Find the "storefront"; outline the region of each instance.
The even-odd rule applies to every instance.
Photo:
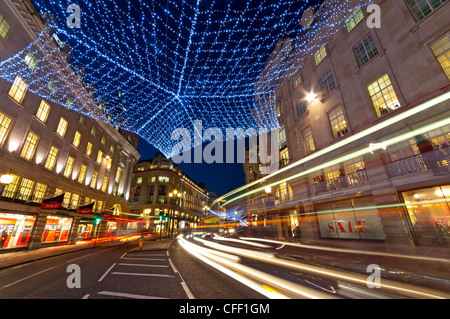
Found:
[[[65,242],[69,241],[69,234],[72,226],[73,220],[72,218],[56,216],[48,216],[44,230],[41,240],[42,243],[56,243]]]
[[[78,227],[77,236],[77,240],[87,240],[91,239],[93,235],[94,225],[92,221],[85,220],[81,220],[79,225]]]
[[[346,239],[384,240],[387,239],[375,204],[368,196],[364,198],[358,198],[323,204],[318,204],[314,205],[316,210],[321,237],[325,238]]]
[[[16,214],[0,213],[0,249],[5,250],[3,249],[25,248],[28,244],[30,240],[31,233],[35,224],[36,218],[35,216],[27,215]]]
[[[450,185],[443,185],[434,187],[404,192],[402,194],[408,213],[410,223],[412,230],[413,236],[417,244],[435,244],[450,245]]]

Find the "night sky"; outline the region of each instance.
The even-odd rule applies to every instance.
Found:
[[[245,184],[245,175],[243,165],[239,163],[235,164],[208,164],[204,162],[201,164],[182,164],[178,165],[183,171],[183,172],[197,183],[204,183],[208,190],[215,191],[220,196]],[[141,155],[140,161],[153,159],[155,154],[159,151],[144,140],[140,139],[138,147],[138,150]]]

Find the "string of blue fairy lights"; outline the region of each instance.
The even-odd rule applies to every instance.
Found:
[[[173,146],[179,142],[171,140],[171,133],[178,128],[186,128],[194,135],[193,121],[202,120],[204,128],[241,128],[245,130],[262,126],[269,130],[280,127],[275,110],[275,93],[282,79],[294,76],[306,59],[311,57],[318,49],[318,45],[304,45],[312,39],[317,43],[325,43],[328,38],[344,27],[345,20],[355,7],[367,5],[373,1],[328,0],[325,9],[316,14],[316,22],[307,29],[299,25],[304,9],[323,1],[289,0],[151,0],[121,1],[117,0],[73,1],[81,7],[82,23],[80,30],[66,28],[67,3],[59,0],[32,0],[40,13],[48,12],[54,16],[58,25],[49,25],[66,48],[74,51],[68,67],[64,60],[67,55],[61,55],[61,50],[50,43],[51,38],[45,33],[18,54],[0,63],[0,77],[12,83],[18,74],[26,81],[31,91],[48,100],[138,134],[170,158]],[[280,38],[291,38],[289,46],[273,51]],[[26,56],[33,57],[36,62],[33,71],[25,61]],[[70,80],[83,75],[84,86]],[[52,88],[48,83],[56,83],[56,89]]]

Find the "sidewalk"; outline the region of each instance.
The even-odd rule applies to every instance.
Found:
[[[88,242],[78,242],[74,244],[48,247],[34,250],[29,250],[10,252],[0,253],[0,270],[31,262],[56,256],[67,254],[78,251],[114,244],[122,244],[119,242],[110,242],[112,241],[96,243],[90,241]]]

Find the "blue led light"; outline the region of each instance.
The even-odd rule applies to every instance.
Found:
[[[193,121],[202,119],[204,128],[241,128],[245,130],[262,126],[268,130],[280,127],[275,111],[275,93],[284,77],[293,77],[306,59],[317,52],[318,46],[308,45],[291,35],[300,34],[305,30],[299,24],[304,10],[320,1],[284,0],[207,0],[147,0],[122,1],[116,0],[77,1],[82,13],[81,29],[67,27],[67,1],[51,0],[32,0],[38,11],[53,14],[59,26],[53,26],[59,39],[73,50],[70,67],[65,64],[60,49],[50,43],[45,33],[18,54],[0,63],[0,77],[12,83],[19,74],[29,85],[29,90],[48,100],[136,133],[169,157],[176,142],[171,140],[171,133],[177,128],[187,128],[194,135]],[[320,19],[308,29],[309,38],[325,43],[327,38],[343,28],[345,19],[355,8],[354,1],[330,0]],[[85,83],[96,88],[92,91],[95,101],[91,100],[86,85],[74,85],[73,77],[80,73],[78,66],[83,66],[86,71]],[[36,69],[32,72],[23,59],[29,52],[38,58]],[[291,45],[272,53],[279,39],[288,36],[292,38]],[[51,81],[57,82],[57,90],[52,94],[47,87]],[[373,1],[360,0],[361,7]],[[275,54],[271,60],[277,62],[267,63],[270,54]]]

